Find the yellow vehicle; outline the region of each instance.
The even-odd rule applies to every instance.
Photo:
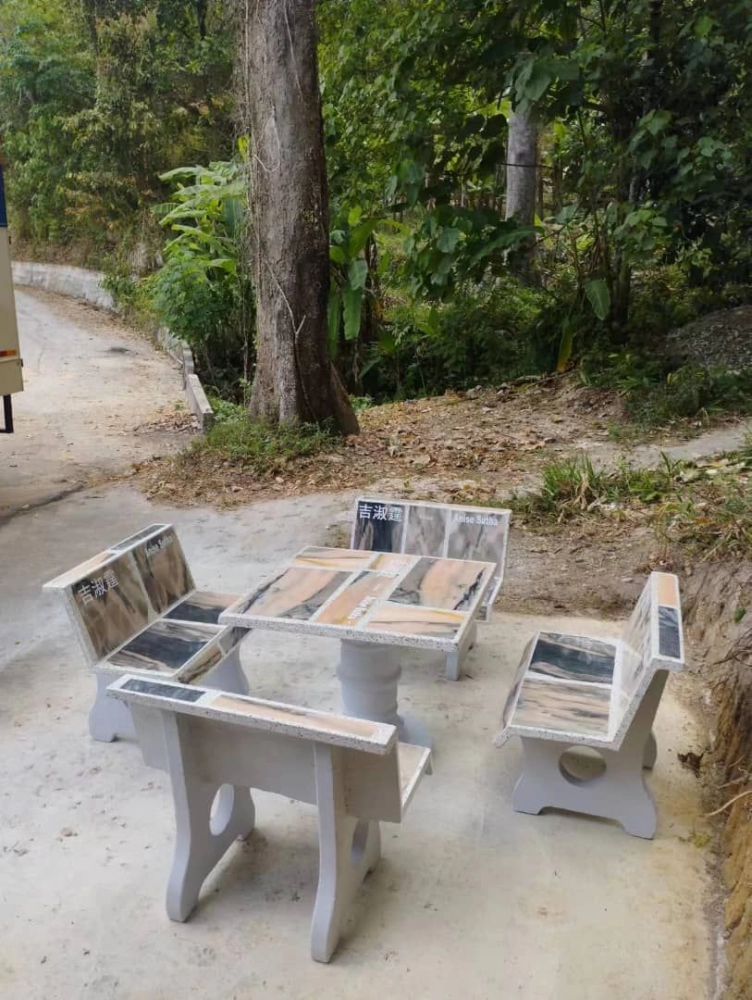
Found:
[[[0,432],[13,433],[12,394],[23,390],[22,361],[20,354],[10,258],[9,233],[8,229],[2,164],[0,161],[0,395],[3,401],[4,426],[0,427]]]

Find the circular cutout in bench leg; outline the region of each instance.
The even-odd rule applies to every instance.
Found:
[[[215,836],[219,836],[225,831],[232,817],[235,801],[235,788],[230,784],[223,784],[217,791],[212,802],[210,814],[210,831]]]
[[[559,759],[559,770],[562,776],[568,783],[578,786],[589,784],[602,777],[606,770],[606,762],[602,754],[596,750],[585,746],[569,746],[561,755]]]

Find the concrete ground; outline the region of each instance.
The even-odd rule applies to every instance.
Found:
[[[659,757],[650,781],[659,809],[659,830],[653,843],[631,838],[613,824],[554,812],[535,817],[513,813],[509,801],[521,761],[516,741],[497,751],[491,743],[524,640],[538,627],[597,629],[591,622],[497,614],[468,660],[468,677],[455,684],[445,681],[439,661],[406,654],[401,705],[422,717],[435,738],[434,774],[424,779],[402,826],[384,825],[382,862],[361,890],[345,939],[329,967],[310,961],[308,937],[317,877],[316,814],[312,807],[259,793],[257,828],[246,843],[236,845],[206,883],[199,908],[184,926],[167,920],[163,900],[171,857],[173,817],[167,776],[145,767],[133,743],[94,744],[85,727],[93,686],[62,608],[39,588],[45,580],[153,520],[176,523],[199,586],[240,591],[249,588],[306,543],[324,542],[348,498],[324,496],[268,502],[230,512],[155,508],[133,490],[91,490],[12,519],[0,528],[0,993],[3,1000],[146,1000],[257,998],[447,998],[451,1000],[704,1000],[711,995],[711,930],[705,920],[706,878],[698,782],[677,764],[676,751],[696,748],[696,728],[670,685],[657,719]],[[245,643],[243,661],[255,693],[323,708],[337,707],[336,643],[254,632]],[[512,540],[508,578],[520,571]]]
[[[0,437],[0,516],[72,490],[92,477],[114,472],[175,446],[177,435],[165,422],[165,414],[185,404],[181,377],[176,365],[142,338],[111,317],[79,302],[36,290],[15,289],[25,389],[13,397],[15,434]]]

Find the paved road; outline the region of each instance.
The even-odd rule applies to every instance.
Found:
[[[167,356],[155,351],[147,341],[110,317],[76,301],[36,290],[16,289],[16,298],[21,349],[24,360],[25,391],[14,397],[15,435],[0,437],[0,517],[28,505],[33,506],[103,474],[110,474],[179,445],[182,436],[169,428],[168,416],[184,400],[179,372]]]
[[[170,923],[163,906],[175,827],[168,776],[148,768],[132,742],[96,743],[88,737],[86,715],[95,689],[61,602],[41,589],[42,582],[152,521],[175,523],[199,587],[234,594],[259,583],[304,544],[326,544],[329,525],[351,498],[336,494],[260,502],[233,511],[155,506],[134,489],[117,486],[88,490],[0,525],[0,559],[14,570],[0,581],[0,989],[2,1000],[211,1000],[235,997],[256,1000],[382,1000],[386,997],[442,1000],[704,1000],[715,931],[706,924],[706,832],[699,783],[676,755],[703,746],[702,735],[677,699],[672,678],[655,722],[660,758],[647,780],[657,800],[660,826],[654,843],[637,840],[610,823],[554,812],[535,817],[513,812],[509,801],[522,762],[517,740],[498,751],[492,743],[523,646],[537,629],[611,635],[617,625],[500,613],[482,627],[462,681],[446,682],[441,658],[404,650],[400,704],[424,720],[435,741],[434,773],[420,784],[403,826],[383,824],[383,859],[358,894],[345,940],[331,967],[310,961],[308,940],[318,869],[315,809],[255,790],[257,829],[246,844],[234,844],[205,886],[197,911],[186,924]],[[254,695],[329,710],[339,707],[337,641],[255,630],[242,645],[242,658]],[[518,579],[526,567],[512,539],[506,579]]]

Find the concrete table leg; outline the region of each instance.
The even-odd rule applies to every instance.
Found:
[[[388,723],[397,726],[400,741],[432,748],[431,739],[425,727],[416,719],[408,715],[403,716],[398,713],[398,688],[401,671],[398,651],[387,646],[342,639],[339,665],[337,673],[340,680],[344,713],[350,716]]]

